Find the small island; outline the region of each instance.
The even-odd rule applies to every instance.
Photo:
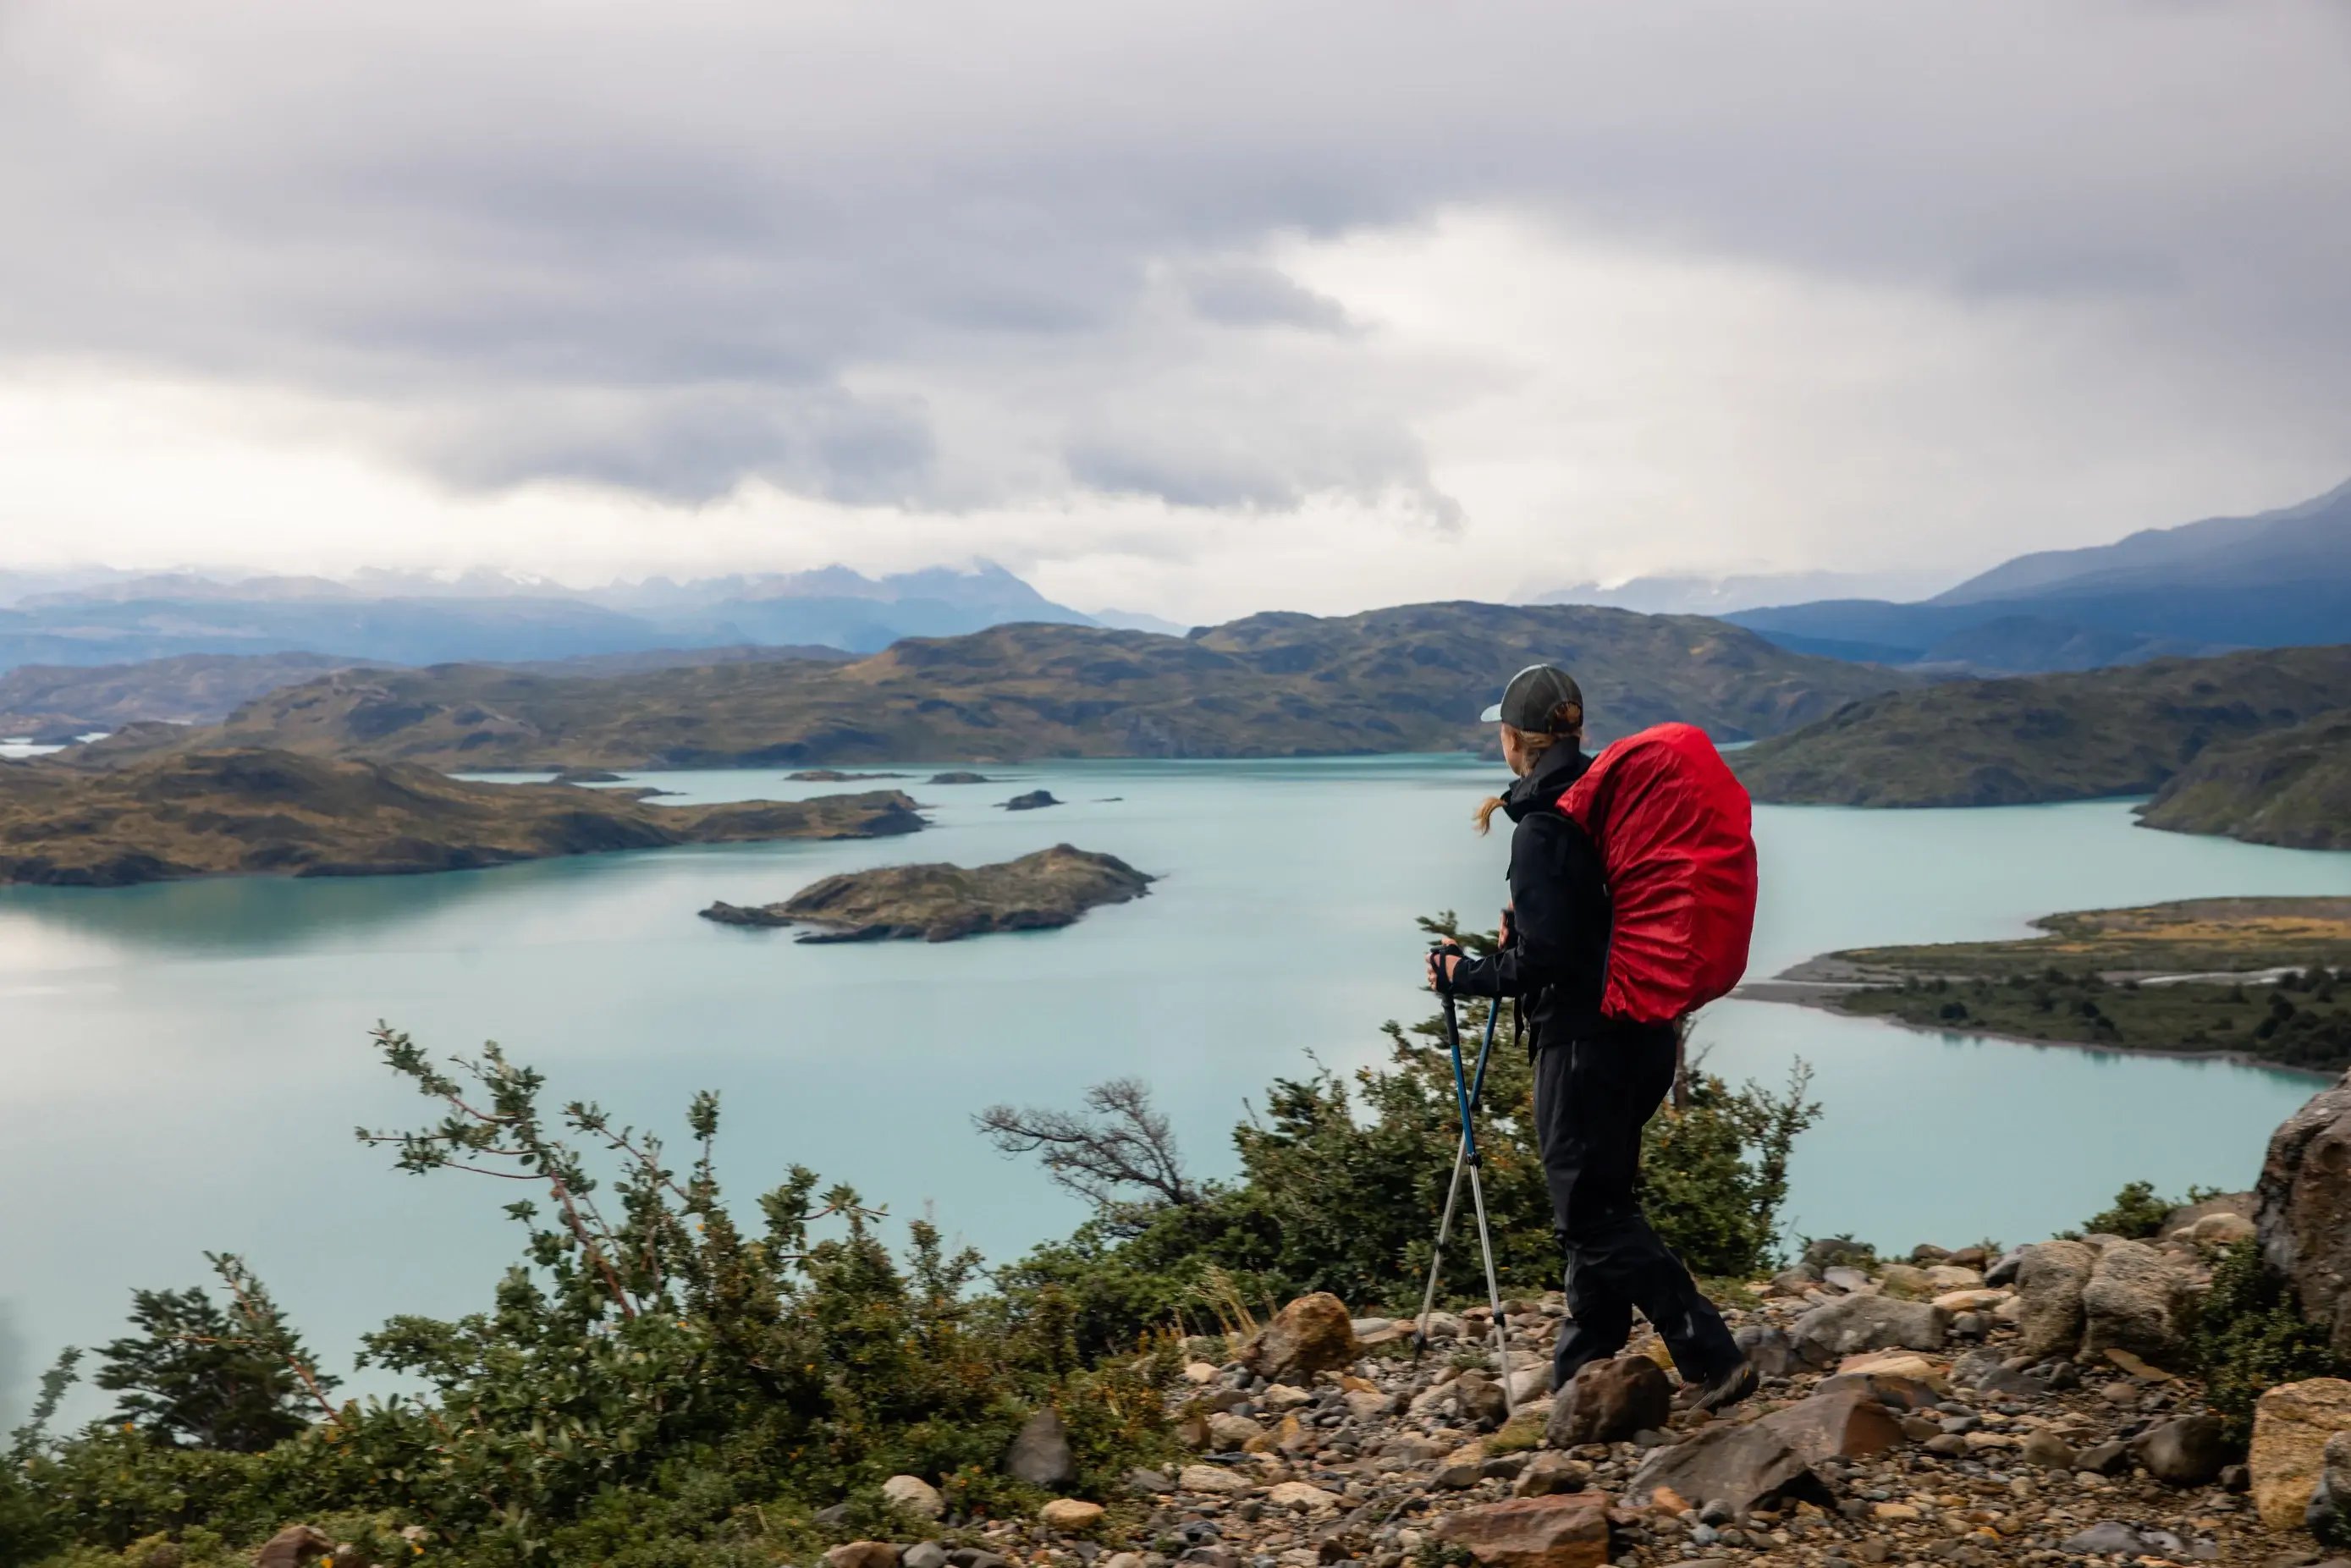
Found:
[[[573,785],[589,785],[618,783],[623,776],[616,772],[592,768],[567,768],[557,770],[550,782]]]
[[[910,798],[893,789],[794,802],[761,801],[670,807],[647,805],[633,789],[590,790],[562,784],[468,783],[416,765],[335,760],[265,749],[174,752],[112,770],[86,769],[64,759],[0,760],[0,882],[99,888],[212,874],[350,876],[465,870],[553,856],[699,843],[877,837],[915,831],[926,825]]]
[[[893,772],[849,772],[829,768],[815,768],[797,771],[786,775],[787,781],[799,782],[834,783],[902,779],[907,775]]]
[[[2046,936],[2022,940],[1855,949],[1824,955],[1740,991],[1747,998],[1795,1002],[1934,1030],[2169,1054],[2223,1056],[2304,1071],[2338,1073],[2351,1064],[2351,897],[2204,898],[2141,907],[2060,914],[2033,922]]]
[[[986,776],[977,772],[962,770],[951,770],[934,774],[925,782],[934,786],[957,786],[984,784],[995,781]]]
[[[1013,811],[1029,810],[1064,804],[1046,789],[1040,789],[1013,798],[1001,803],[1001,809]]]
[[[1144,895],[1155,879],[1113,856],[1061,845],[1004,862],[967,869],[943,862],[886,867],[824,878],[780,904],[747,907],[719,902],[700,912],[703,917],[721,924],[761,927],[803,925],[815,928],[797,938],[807,943],[905,939],[942,942],[993,932],[1066,927],[1096,905],[1126,902]]]

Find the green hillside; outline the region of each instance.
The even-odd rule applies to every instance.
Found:
[[[1737,757],[1738,772],[1759,800],[1899,808],[2001,805],[2156,793],[2210,749],[2290,728],[2328,712],[2351,707],[2351,646],[2252,651],[2206,659],[2168,659],[2126,667],[2010,679],[1961,681],[1883,693],[1855,703],[1818,722],[1760,743]]]
[[[877,655],[846,664],[764,664],[664,670],[589,683],[460,664],[417,671],[350,670],[264,695],[210,732],[133,731],[78,755],[92,764],[191,744],[249,746],[479,769],[567,765],[632,768],[871,763],[941,758],[989,762],[1056,756],[1249,757],[1448,750],[1484,740],[1474,716],[1514,671],[1539,659],[1566,664],[1583,682],[1595,735],[1619,734],[1667,718],[1690,719],[1725,740],[1776,734],[1906,678],[1780,650],[1753,634],[1703,617],[1651,617],[1606,609],[1448,603],[1403,607],[1339,619],[1264,614],[1186,637],[1054,624],[1009,624],[961,637],[907,640]]]
[[[2208,749],[2167,782],[2141,815],[2146,825],[2184,831],[2220,833],[2252,841],[2309,849],[2351,849],[2351,707],[2301,724]]]

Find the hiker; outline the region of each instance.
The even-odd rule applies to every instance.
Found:
[[[1583,827],[1561,807],[1562,798],[1593,765],[1582,749],[1584,712],[1581,690],[1565,670],[1540,664],[1520,672],[1482,719],[1499,724],[1503,755],[1517,781],[1476,813],[1480,832],[1499,810],[1514,823],[1499,947],[1490,958],[1431,953],[1428,984],[1450,994],[1518,998],[1535,1069],[1535,1121],[1565,1272],[1568,1314],[1554,1352],[1554,1388],[1563,1389],[1581,1367],[1625,1350],[1636,1306],[1663,1337],[1698,1409],[1717,1410],[1752,1395],[1759,1379],[1722,1319],[1644,1218],[1636,1193],[1642,1129],[1674,1084],[1679,1051],[1677,1026],[1607,1015],[1613,908],[1602,853]]]

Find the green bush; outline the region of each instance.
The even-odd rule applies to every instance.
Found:
[[[2302,1318],[2286,1281],[2262,1260],[2257,1240],[2248,1239],[2226,1247],[2215,1260],[2210,1288],[2199,1307],[2192,1341],[2209,1406],[2223,1418],[2230,1440],[2241,1447],[2250,1437],[2255,1403],[2264,1391],[2280,1384],[2316,1377],[2351,1375],[2351,1368],[2329,1351],[2325,1332]]]

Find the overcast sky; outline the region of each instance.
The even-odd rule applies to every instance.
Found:
[[[306,570],[486,564],[563,577],[998,559],[1066,601],[1207,619],[1271,606],[1325,611],[1686,570],[1975,568],[2021,550],[2303,499],[2351,473],[2351,5],[2220,0],[1331,3],[667,0],[667,4],[0,0],[0,568],[89,560]]]

